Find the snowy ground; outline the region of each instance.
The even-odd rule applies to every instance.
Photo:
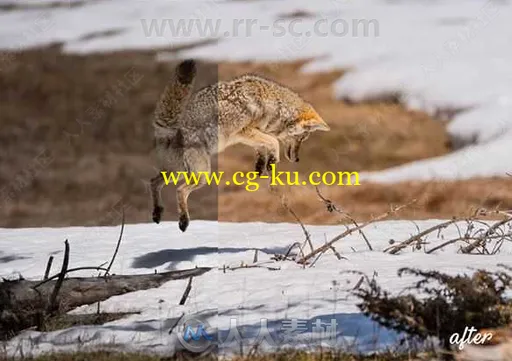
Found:
[[[456,113],[447,130],[458,143],[479,143],[474,146],[440,158],[416,162],[394,169],[362,175],[366,179],[388,182],[413,179],[464,179],[479,176],[504,176],[512,167],[508,153],[512,136],[512,69],[512,52],[506,35],[512,31],[510,20],[512,9],[510,2],[498,0],[409,1],[373,0],[334,0],[230,1],[107,0],[103,1],[88,1],[82,6],[21,10],[0,12],[0,48],[17,49],[58,40],[64,42],[66,51],[75,52],[107,51],[117,49],[183,45],[216,38],[216,43],[183,51],[180,56],[193,56],[210,60],[268,60],[319,57],[307,67],[306,71],[326,70],[335,67],[350,68],[351,72],[338,81],[336,89],[339,96],[359,100],[383,96],[398,92],[406,106],[436,114]],[[293,20],[282,16],[300,9],[313,16]],[[243,20],[234,36],[233,20]],[[179,18],[189,30],[177,30]],[[83,36],[116,30],[107,36]],[[50,0],[33,0],[18,3],[44,3]],[[246,25],[254,20],[254,25]]]
[[[178,305],[188,280],[171,281],[158,288],[114,297],[100,304],[104,312],[141,312],[101,326],[83,326],[47,333],[26,331],[7,344],[9,353],[19,352],[34,353],[52,350],[65,350],[106,345],[156,352],[168,353],[181,346],[175,335],[169,337],[168,332],[182,313],[200,318],[219,330],[221,342],[233,328],[232,318],[243,334],[246,352],[258,339],[261,322],[265,322],[274,343],[262,342],[264,348],[277,349],[293,342],[309,346],[322,345],[361,351],[381,350],[396,344],[399,335],[379,327],[359,313],[355,300],[348,292],[361,277],[342,273],[348,270],[359,270],[370,276],[375,274],[381,286],[397,293],[412,282],[410,277],[397,278],[397,270],[402,267],[417,267],[438,270],[453,274],[473,271],[478,268],[495,269],[498,263],[509,263],[512,259],[512,244],[505,244],[500,254],[492,256],[457,255],[458,246],[448,247],[431,255],[409,248],[398,255],[382,253],[391,240],[399,241],[442,221],[390,221],[377,223],[368,227],[365,232],[375,251],[369,251],[360,235],[353,235],[336,244],[336,250],[347,258],[339,261],[332,252],[321,257],[312,268],[304,268],[293,262],[271,262],[270,257],[276,253],[285,253],[292,243],[305,239],[299,225],[288,224],[193,222],[187,233],[178,232],[176,223],[126,225],[122,244],[113,269],[114,273],[134,274],[204,266],[215,268],[209,272],[194,279],[192,291],[184,307]],[[55,266],[61,262],[64,239],[69,239],[71,248],[70,263],[73,267],[98,265],[110,260],[120,227],[0,229],[0,277],[13,278],[20,274],[29,279],[41,279],[49,255],[55,255]],[[345,228],[336,226],[307,226],[317,247],[341,232]],[[253,268],[222,271],[223,266],[234,267],[253,263],[254,249],[259,249],[259,263],[281,269],[272,271],[262,268]],[[428,248],[458,235],[457,226],[451,226],[440,234],[428,238]],[[300,325],[288,341],[283,341],[288,328],[283,322],[294,320]],[[221,344],[223,353],[238,352],[240,348],[235,342]],[[74,313],[95,313],[94,305],[77,309]],[[335,337],[326,330],[332,319],[336,320]],[[323,334],[316,326],[317,318],[322,321]],[[84,270],[83,275],[94,275]],[[464,223],[458,227],[464,232]]]

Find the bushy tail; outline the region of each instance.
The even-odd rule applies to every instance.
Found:
[[[156,107],[153,125],[156,128],[170,128],[175,124],[182,113],[192,93],[193,83],[197,73],[196,66],[196,61],[189,59],[181,62],[176,68],[174,78],[166,87]]]

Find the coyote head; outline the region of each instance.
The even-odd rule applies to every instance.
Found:
[[[284,137],[282,139],[285,146],[285,157],[291,162],[298,162],[299,158],[298,156],[301,144],[308,138],[311,133],[318,130],[321,131],[329,131],[330,128],[310,104],[306,104],[299,112],[298,116],[290,122],[287,126]]]

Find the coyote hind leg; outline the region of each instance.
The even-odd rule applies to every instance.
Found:
[[[158,174],[150,180],[150,189],[152,202],[153,206],[152,217],[153,221],[158,224],[160,222],[162,214],[164,210],[161,197],[161,190],[164,184],[164,180],[162,174]]]
[[[197,181],[199,182],[187,184],[186,182],[177,187],[177,200],[179,219],[179,229],[183,232],[185,232],[190,222],[190,217],[188,207],[188,198],[190,193],[203,187],[206,183],[205,173],[209,173],[211,169],[211,163],[209,155],[205,151],[196,149],[185,150],[184,157],[185,164],[189,174],[195,173]]]

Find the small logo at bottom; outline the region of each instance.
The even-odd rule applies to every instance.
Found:
[[[197,353],[203,353],[208,351],[215,346],[216,332],[214,332],[208,322],[190,316],[190,317],[184,316],[178,323],[176,330],[177,336],[180,343],[186,350]]]

